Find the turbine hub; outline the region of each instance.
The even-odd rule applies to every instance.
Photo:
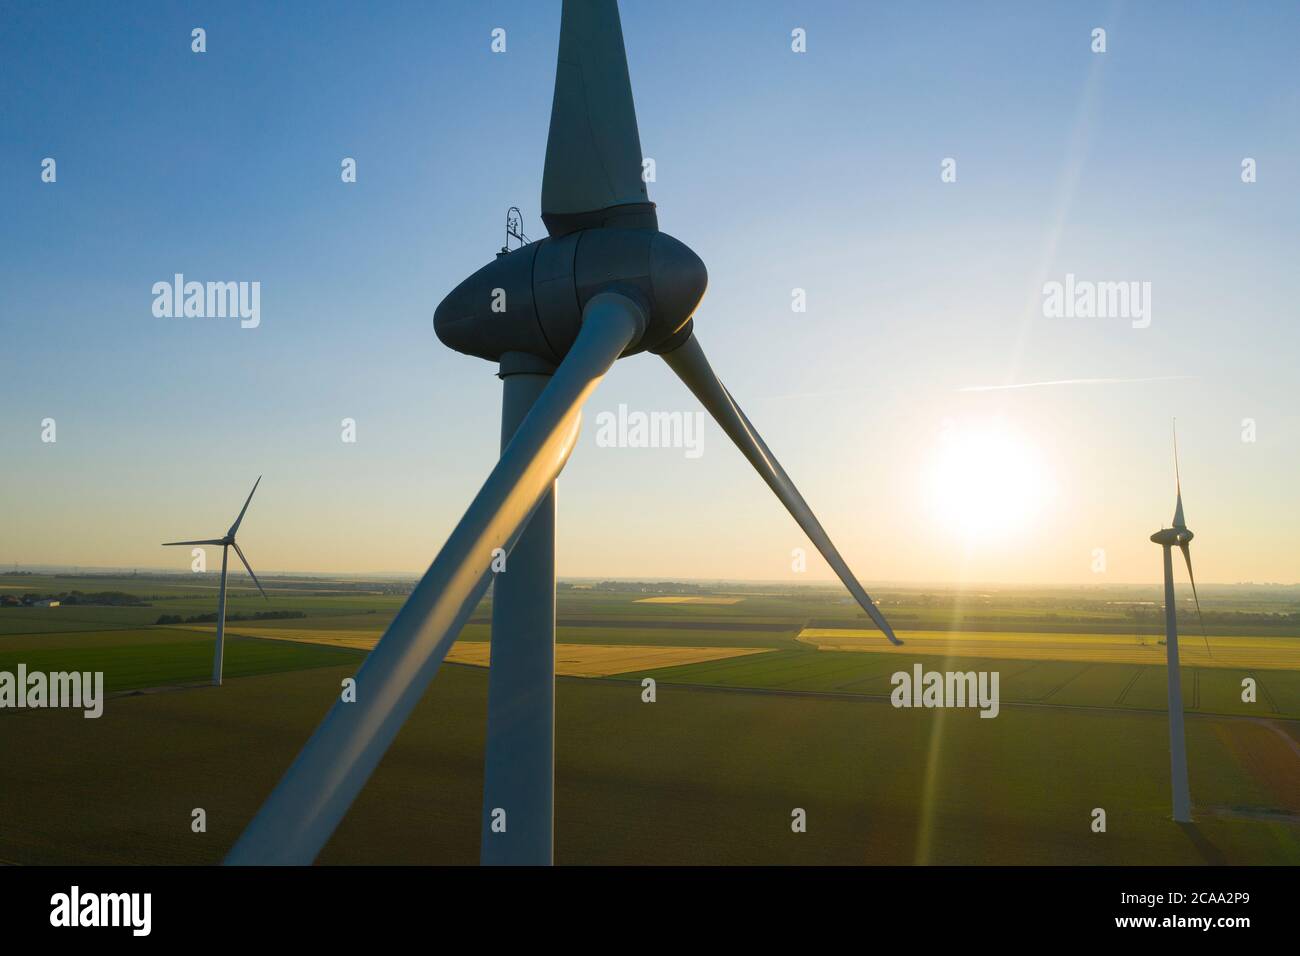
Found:
[[[707,270],[697,254],[676,238],[653,229],[593,228],[549,237],[495,258],[457,286],[437,307],[433,321],[439,340],[456,351],[498,362],[506,352],[525,352],[558,364],[562,360],[577,337],[586,303],[600,292],[616,292],[637,301],[648,319],[645,333],[623,355],[659,348],[688,323],[707,287]]]
[[[1185,529],[1165,528],[1149,536],[1151,541],[1163,546],[1178,546],[1191,540],[1193,536],[1191,532]]]

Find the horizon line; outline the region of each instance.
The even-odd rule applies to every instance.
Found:
[[[596,582],[717,584],[844,587],[839,579],[833,576],[799,581],[788,579],[705,577],[678,577],[651,574],[647,575],[556,575],[556,582]],[[1140,587],[1163,586],[1163,577],[1157,577],[1147,581],[1112,581],[1089,583],[1074,581],[1035,582],[1015,581],[969,581],[963,582],[913,579],[875,580],[872,587],[944,587],[956,590],[972,590],[980,588],[1073,588]],[[0,570],[0,577],[21,577],[23,571],[34,576],[65,574],[113,577],[129,577],[135,574],[165,577],[199,577],[195,572],[146,566],[45,565],[16,566]],[[260,578],[314,578],[324,580],[350,579],[383,581],[394,580],[417,582],[425,572],[382,571],[350,572],[334,571],[281,570],[261,573]],[[1268,581],[1200,582],[1202,587],[1262,587],[1291,588],[1300,587],[1300,582]],[[231,576],[252,580],[246,573],[231,570]]]

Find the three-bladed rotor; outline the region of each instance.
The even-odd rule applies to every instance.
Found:
[[[1165,547],[1178,547],[1184,558],[1193,592],[1194,601],[1207,652],[1212,654],[1206,633],[1190,555],[1190,542],[1196,537],[1186,524],[1181,493],[1181,482],[1175,429],[1173,441],[1176,482],[1176,505],[1171,527],[1163,529],[1151,535],[1150,540]]]
[[[742,452],[800,525],[861,607],[892,643],[900,644],[886,620],[854,576],[794,484],[714,372],[693,332],[692,316],[708,284],[705,265],[688,246],[662,232],[642,174],[642,154],[616,0],[565,0],[542,191],[542,215],[551,236],[500,256],[460,284],[435,310],[434,325],[440,340],[453,349],[497,362],[510,353],[525,353],[555,365],[563,361],[582,327],[586,307],[596,295],[618,295],[641,317],[641,324],[621,355],[647,351],[661,355]]]
[[[237,517],[223,537],[214,539],[207,539],[171,542],[166,542],[162,546],[184,546],[205,545],[225,547],[233,547],[237,555],[260,592],[265,599],[267,596],[244,554],[236,542],[236,535],[251,502],[253,496],[260,482],[259,476]]]
[[[686,245],[661,231],[642,176],[642,154],[616,0],[564,0],[555,87],[542,188],[542,216],[550,236],[499,256],[455,288],[436,309],[433,325],[441,341],[457,351],[501,363],[503,376],[523,365],[553,373],[445,544],[356,676],[356,702],[336,703],[228,856],[226,863],[310,863],[328,839],[427,688],[450,647],[488,587],[496,554],[510,554],[540,503],[546,499],[576,442],[582,406],[618,357],[644,351],[660,354],[716,420],[794,517],[863,608],[894,644],[899,642],[775,457],[711,369],[693,333],[691,318],[708,284],[704,262]]]

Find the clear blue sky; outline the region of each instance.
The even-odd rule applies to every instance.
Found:
[[[644,153],[656,159],[660,226],[696,249],[711,272],[696,328],[715,365],[865,580],[1146,581],[1159,576],[1158,552],[1145,540],[1173,511],[1168,420],[1178,415],[1188,518],[1198,535],[1198,575],[1208,581],[1299,580],[1298,525],[1300,223],[1300,6],[1288,3],[711,3],[623,0],[623,22]],[[495,460],[500,390],[491,365],[445,350],[430,327],[435,304],[501,245],[505,208],[519,204],[534,239],[559,24],[559,0],[521,2],[0,4],[2,342],[0,346],[1,562],[184,567],[159,541],[221,532],[258,474],[266,475],[240,539],[258,570],[419,571],[427,564]],[[590,405],[585,433],[561,484],[560,573],[787,579],[799,531],[711,423],[698,460],[674,450],[597,448],[593,416],[603,409],[692,410],[699,407],[656,358],[621,361]],[[1032,519],[1013,533],[965,536],[951,526],[953,498],[977,509],[998,468],[963,491],[935,476],[937,450],[954,429],[960,435],[1010,434],[1012,470],[1032,472],[1039,506],[1007,517]],[[150,286],[178,271],[193,279],[261,282],[261,328],[243,331],[231,320],[154,318]],[[1152,324],[1042,317],[1040,287],[1063,276],[1152,282]],[[1177,380],[970,393],[962,386],[1167,375]],[[357,158],[358,183],[339,182],[342,157]],[[358,420],[357,444],[339,441],[342,417]],[[958,182],[939,182],[942,158],[957,158]],[[1107,28],[1108,53],[1090,52],[1090,31]],[[808,53],[790,52],[792,28],[807,29]],[[791,313],[791,288],[807,289],[808,312]],[[1258,160],[1258,183],[1239,181],[1245,156]],[[492,28],[507,30],[507,53],[489,52]],[[207,53],[189,51],[194,26],[207,29]],[[58,183],[39,181],[45,156],[57,159]],[[44,417],[57,419],[57,443],[39,441]],[[1241,419],[1256,419],[1257,442],[1241,442]],[[1091,571],[1093,548],[1106,549],[1107,571]],[[806,579],[830,576],[814,561]]]

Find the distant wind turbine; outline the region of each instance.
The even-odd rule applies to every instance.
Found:
[[[236,542],[236,535],[260,480],[260,475],[238,516],[223,538],[187,541],[169,542],[162,546],[218,545],[222,547],[222,565],[219,589],[212,683],[218,686],[222,684],[227,575],[228,548],[233,547],[244,566],[263,597],[267,597],[244,554]]]
[[[1191,817],[1177,630],[1176,609],[1173,576],[1172,549],[1176,545],[1184,555],[1203,634],[1204,626],[1191,563],[1189,545],[1195,534],[1185,525],[1175,431],[1174,450],[1176,481],[1176,507],[1171,527],[1152,534],[1149,540],[1162,546],[1165,602],[1167,674],[1173,819],[1178,822],[1190,822]]]

